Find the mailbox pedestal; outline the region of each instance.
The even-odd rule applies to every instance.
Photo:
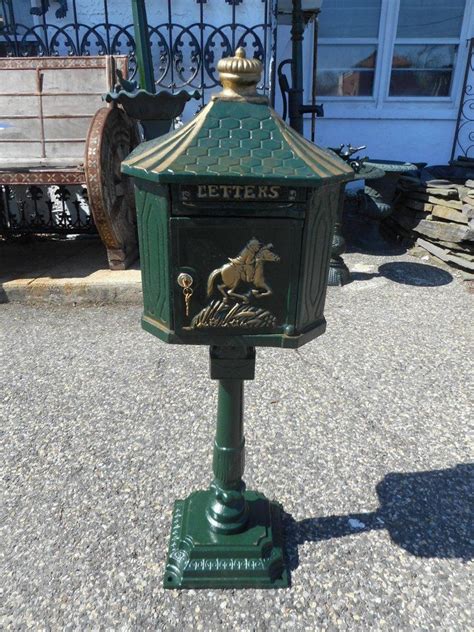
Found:
[[[325,332],[324,307],[331,241],[341,187],[354,176],[351,168],[331,153],[316,147],[287,126],[255,88],[261,74],[261,62],[245,58],[245,50],[237,49],[236,56],[219,61],[218,68],[224,89],[189,123],[173,133],[143,144],[124,161],[122,170],[135,180],[144,301],[143,328],[159,338],[170,343],[210,345],[211,349],[211,378],[219,381],[218,418],[213,460],[214,479],[209,490],[193,492],[187,499],[176,501],[164,585],[169,588],[228,587],[286,587],[288,580],[283,558],[279,505],[269,501],[260,493],[246,490],[242,479],[244,463],[243,412],[243,381],[254,378],[255,346],[298,347]]]
[[[255,362],[255,350],[251,348],[212,347],[211,352],[211,377],[219,380],[217,426],[214,446],[213,467],[214,479],[209,490],[193,492],[186,500],[176,501],[173,515],[172,530],[164,583],[166,587],[284,587],[288,585],[288,577],[284,565],[279,505],[268,500],[260,493],[246,490],[242,478],[244,466],[243,405],[243,379],[253,379]]]

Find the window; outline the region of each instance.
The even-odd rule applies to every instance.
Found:
[[[466,7],[472,0],[378,0],[324,0],[319,20],[317,94],[321,97],[346,97],[375,98],[379,101],[388,98],[450,98]]]
[[[392,67],[389,90],[389,96],[418,96],[449,97],[451,88],[453,71],[455,65],[466,0],[450,0],[448,5],[445,0],[400,0],[397,29],[394,50],[392,58]]]
[[[322,96],[371,96],[373,92],[380,18],[381,0],[331,0],[324,2],[319,21],[319,34],[317,88],[318,94]]]

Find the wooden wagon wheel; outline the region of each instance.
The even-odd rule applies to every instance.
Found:
[[[105,107],[98,110],[90,124],[85,152],[85,172],[89,203],[96,227],[107,250],[110,269],[124,269],[136,259],[138,253],[133,186],[131,179],[120,173],[121,163],[140,141],[137,125],[123,110],[117,107]]]

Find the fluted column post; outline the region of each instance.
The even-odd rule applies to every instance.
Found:
[[[244,379],[250,379],[245,373],[254,371],[254,350],[250,350],[250,359],[248,349],[218,348],[211,357],[211,375],[218,380],[218,406],[216,431],[213,454],[213,469],[214,479],[211,485],[213,492],[207,511],[207,518],[212,530],[218,533],[236,533],[245,529],[248,517],[248,506],[244,496],[245,485],[243,481],[245,440],[243,432],[243,407]]]

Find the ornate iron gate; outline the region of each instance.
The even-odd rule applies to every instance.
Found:
[[[462,94],[460,103],[453,146],[452,150],[451,159],[455,159],[457,156],[474,157],[474,38],[471,38],[469,45],[468,59],[464,79]]]
[[[157,13],[148,10],[149,33],[157,88],[178,91],[183,88],[199,89],[202,95],[202,105],[208,100],[208,92],[218,84],[216,65],[221,56],[230,56],[239,45],[246,48],[247,56],[258,58],[264,65],[263,82],[260,88],[273,97],[273,78],[276,43],[275,0],[219,0],[219,12],[216,2],[208,4],[206,0],[160,0]],[[79,0],[40,0],[39,7],[31,9],[31,24],[19,22],[18,3],[14,0],[0,0],[0,6],[5,25],[0,32],[0,56],[32,56],[129,54],[131,76],[135,74],[135,41],[129,0],[101,0],[100,19],[93,24],[82,21]],[[118,23],[110,17],[119,5],[125,13],[122,18],[129,23]],[[186,17],[187,24],[178,23],[178,8],[181,18]],[[250,25],[245,23],[249,14],[256,23]]]

